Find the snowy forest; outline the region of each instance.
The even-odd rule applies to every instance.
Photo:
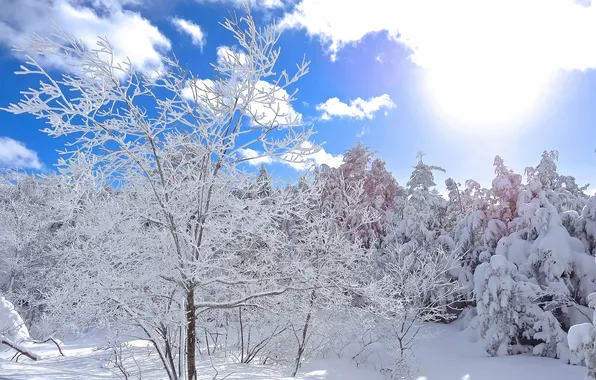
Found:
[[[31,115],[48,123],[43,133],[68,141],[53,172],[33,173],[17,168],[3,168],[0,180],[0,378],[87,378],[73,372],[55,375],[69,355],[78,355],[70,342],[93,334],[96,343],[92,351],[111,378],[187,380],[233,378],[293,378],[326,379],[323,373],[305,370],[312,361],[346,361],[366,379],[415,379],[426,374],[419,368],[415,345],[426,338],[429,327],[457,325],[489,357],[543,357],[580,370],[585,379],[596,379],[596,332],[593,317],[596,298],[596,198],[569,173],[557,172],[558,151],[547,150],[520,174],[508,169],[505,157],[494,157],[494,179],[487,185],[474,180],[435,182],[435,173],[449,170],[426,160],[423,152],[413,159],[408,183],[398,183],[373,148],[359,144],[344,152],[341,166],[312,165],[308,158],[320,148],[311,143],[314,129],[283,107],[297,98],[296,86],[309,69],[308,61],[299,62],[290,72],[277,67],[279,36],[274,26],[259,28],[249,15],[229,18],[221,25],[236,38],[238,49],[227,50],[213,67],[215,79],[200,79],[172,56],[155,75],[142,74],[131,64],[116,61],[109,41],[99,38],[96,50],[88,50],[73,35],[33,36],[23,50],[29,57],[18,74],[36,77],[39,86],[22,91],[22,101],[4,107],[3,112]],[[309,167],[297,179],[273,178],[265,165],[251,165],[251,161],[265,158]],[[54,56],[70,62],[72,74],[55,74],[45,66]],[[51,372],[26,372],[45,362],[56,362]],[[230,374],[230,366],[248,371],[244,375]],[[279,368],[279,377],[263,375]]]

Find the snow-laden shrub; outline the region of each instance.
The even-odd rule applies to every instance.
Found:
[[[592,323],[583,323],[574,325],[569,329],[568,336],[568,344],[572,354],[576,355],[582,359],[588,370],[586,376],[585,380],[592,380],[596,379],[596,330],[594,326],[596,323],[596,312],[594,312]],[[596,293],[591,293],[589,297],[590,307],[596,307]]]
[[[2,296],[0,296],[0,337],[4,337],[14,342],[20,342],[30,338],[28,330],[23,320],[19,314],[15,309],[13,304]]]
[[[551,312],[547,311],[541,314],[541,318],[535,323],[533,327],[535,331],[533,338],[543,341],[534,347],[533,352],[534,355],[554,358],[558,358],[567,362],[570,360],[570,356],[569,347],[567,341],[567,335],[562,329],[559,322]]]
[[[525,340],[532,338],[534,324],[538,321],[534,318],[543,312],[534,302],[540,292],[540,288],[518,273],[516,266],[503,255],[493,255],[489,262],[481,264],[475,271],[475,287],[474,292],[476,299],[478,316],[471,323],[477,327],[486,350],[491,356],[501,356],[523,352],[529,350],[525,345]]]

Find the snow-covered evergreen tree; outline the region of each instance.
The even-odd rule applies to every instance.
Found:
[[[584,245],[586,249],[592,256],[596,256],[596,196],[591,196],[588,200],[579,217],[576,218],[576,229],[577,235]]]
[[[395,204],[396,198],[401,189],[391,174],[385,169],[385,164],[382,160],[374,158],[374,153],[368,148],[359,143],[354,147],[345,151],[342,164],[338,168],[322,167],[320,175],[324,184],[322,196],[326,203],[339,210],[343,209],[347,210],[356,206],[355,202],[368,209],[370,213],[376,215],[375,219],[364,224],[354,231],[353,239],[359,239],[364,246],[369,248],[379,244],[379,240],[384,238],[383,223],[388,218]],[[359,223],[357,214],[352,214],[352,226]],[[355,194],[359,194],[358,198],[354,198]]]
[[[384,243],[380,247],[381,251],[393,246],[399,246],[400,254],[409,255],[430,256],[429,261],[439,258],[450,256],[454,248],[454,242],[445,229],[445,211],[447,204],[446,200],[436,191],[433,172],[445,170],[440,167],[426,164],[423,160],[424,155],[421,151],[417,156],[418,161],[406,186],[404,196],[398,198],[390,218],[386,220],[384,229],[387,233]],[[422,295],[427,304],[434,304],[439,299],[443,310],[443,315],[447,315],[450,308],[455,300],[451,285],[443,287],[436,287]],[[443,279],[445,284],[450,284],[452,276],[446,271]]]
[[[543,312],[535,303],[540,293],[540,288],[518,273],[516,266],[504,256],[498,254],[492,256],[489,262],[482,263],[476,270],[474,276],[477,316],[470,325],[477,329],[488,353],[493,356],[503,356],[527,351],[526,341],[532,338],[537,316]]]
[[[563,176],[557,173],[558,151],[544,151],[539,164],[535,167],[526,167],[525,172],[528,179],[528,183],[537,182],[541,184],[541,189],[546,192],[546,196],[551,204],[556,208],[559,213],[567,211],[573,211],[580,212],[584,205],[588,197],[583,191],[587,189],[588,185],[582,187],[578,186],[573,176]]]
[[[418,152],[418,162],[411,174],[410,179],[406,185],[407,198],[395,209],[393,223],[397,227],[395,239],[400,243],[409,246],[413,250],[418,249],[430,251],[438,245],[439,236],[444,234],[441,216],[446,205],[445,199],[437,191],[432,191],[436,185],[434,181],[433,171],[445,171],[442,167],[427,164],[423,162],[424,153]]]
[[[499,219],[507,224],[517,216],[517,199],[519,194],[522,189],[522,176],[508,169],[501,157],[496,156],[494,160],[495,172],[496,176],[492,182],[491,197],[493,202],[490,209],[491,218]]]
[[[572,300],[581,304],[587,304],[587,296],[596,285],[595,277],[596,273],[596,267],[591,257],[585,251],[584,247],[579,240],[571,236],[564,226],[561,218],[555,207],[551,204],[544,190],[539,182],[532,182],[520,195],[518,203],[520,216],[511,223],[515,231],[500,243],[500,251],[519,266],[521,271],[530,278],[534,278],[550,298],[548,302],[557,309]]]

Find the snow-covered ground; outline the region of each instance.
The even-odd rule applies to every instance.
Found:
[[[587,370],[583,367],[566,365],[557,360],[527,356],[516,356],[489,358],[478,344],[470,342],[466,334],[459,329],[457,325],[444,325],[427,325],[422,333],[425,337],[416,344],[415,351],[417,356],[419,373],[428,380],[582,380]],[[17,363],[0,360],[0,379],[7,380],[115,379],[119,379],[117,372],[108,362],[109,352],[96,349],[97,340],[81,340],[74,343],[62,345],[66,357],[60,357],[56,349],[52,344],[32,345],[31,349],[38,353],[42,358],[38,363],[23,358]],[[290,368],[275,366],[243,365],[221,359],[211,362],[207,359],[199,361],[199,379],[226,379],[230,380],[251,379],[260,380],[289,379]],[[346,360],[323,360],[305,364],[297,379],[316,380],[383,380],[380,374],[361,368]],[[135,359],[142,369],[142,380],[165,379],[154,352],[151,356],[147,349],[138,343],[133,349]],[[0,352],[0,358],[10,359],[9,352]],[[134,366],[132,359],[128,359],[127,364]]]
[[[500,357],[487,357],[482,347],[477,343],[471,343],[466,332],[460,331],[457,324],[447,325],[439,324],[435,325],[428,325],[424,333],[431,336],[421,341],[415,349],[419,364],[420,375],[426,377],[427,380],[564,380],[583,380],[586,373],[586,367],[567,365],[558,360],[527,355],[523,355]]]

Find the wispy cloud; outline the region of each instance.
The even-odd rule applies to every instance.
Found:
[[[363,137],[364,136],[369,134],[370,132],[370,128],[368,125],[364,125],[361,129],[357,134],[356,137],[359,138]]]
[[[192,42],[195,45],[199,46],[202,50],[205,44],[206,40],[206,36],[201,27],[193,22],[179,18],[173,18],[171,21],[179,32],[183,32],[191,36]]]
[[[6,137],[0,137],[0,166],[17,167],[27,169],[35,169],[39,170],[43,168],[43,165],[40,161],[36,152],[26,147],[22,142]]]

